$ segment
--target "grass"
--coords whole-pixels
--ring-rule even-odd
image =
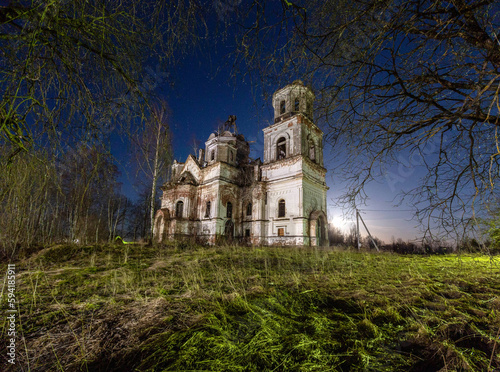
[[[24,339],[18,338],[18,365],[10,370],[53,371],[492,371],[500,368],[498,332],[500,328],[500,257],[464,255],[428,256],[407,256],[307,248],[190,247],[184,243],[165,247],[124,246],[54,246],[20,259],[16,264],[20,319],[18,330]],[[7,339],[4,322],[0,344]]]

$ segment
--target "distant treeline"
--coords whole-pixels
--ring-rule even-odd
[[[435,239],[434,240],[428,237],[422,239],[422,241],[405,241],[401,238],[393,238],[391,243],[387,243],[376,237],[372,237],[380,250],[393,252],[401,254],[443,254],[461,252],[474,253],[479,252],[483,253],[500,254],[500,248],[489,239],[481,244],[477,239],[468,237],[457,243],[452,243]],[[331,246],[356,247],[357,243],[356,230],[353,226],[347,233],[342,232],[339,228],[329,225],[329,241]],[[374,244],[368,236],[361,237],[361,249],[368,250],[375,249]]]

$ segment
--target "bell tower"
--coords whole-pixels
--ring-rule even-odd
[[[272,100],[274,111],[274,123],[277,123],[299,113],[307,117],[311,122],[313,119],[313,104],[315,97],[314,93],[299,80],[297,80],[292,83],[276,91],[273,95]]]
[[[263,130],[264,134],[264,161],[261,167],[262,181],[266,182],[266,190],[265,218],[269,220],[267,232],[269,242],[291,241],[299,245],[327,245],[326,192],[328,188],[325,180],[326,170],[323,165],[323,132],[313,123],[313,104],[315,96],[311,89],[298,79],[292,83],[278,90],[273,94],[272,101],[274,112],[274,123]]]
[[[305,157],[314,163],[323,166],[323,133],[313,122],[313,104],[315,96],[311,89],[304,85],[301,80],[297,80],[292,83],[276,91],[273,95],[272,100],[274,111],[274,124],[264,129],[264,164],[271,163],[298,156]]]

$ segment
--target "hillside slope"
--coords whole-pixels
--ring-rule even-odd
[[[498,334],[500,327],[500,257],[468,256],[406,256],[304,248],[192,247],[179,243],[168,247],[118,246],[55,246],[21,259],[16,264],[16,293],[19,312],[16,366],[8,365],[5,351],[1,355],[1,364],[11,371],[326,371],[491,371],[500,368]],[[1,350],[6,350],[8,325],[4,317],[1,333]],[[6,307],[6,293],[4,289],[2,305]]]

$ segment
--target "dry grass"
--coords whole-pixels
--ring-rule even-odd
[[[20,328],[27,350],[18,349],[18,365],[12,370],[49,371],[166,371],[170,370],[247,371],[489,371],[500,368],[500,359],[495,351],[500,323],[500,259],[480,256],[441,256],[421,257],[301,248],[190,247],[185,244],[165,247],[142,247],[99,246],[95,247],[57,246],[22,259],[17,265],[21,318]],[[2,343],[6,338],[5,323],[2,329]]]

